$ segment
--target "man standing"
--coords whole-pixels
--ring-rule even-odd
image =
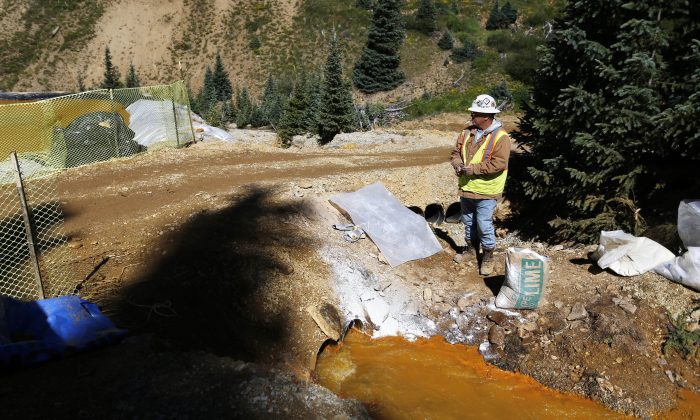
[[[493,223],[493,215],[497,202],[502,196],[506,180],[510,148],[510,138],[503,128],[501,122],[495,119],[495,114],[499,113],[494,98],[488,95],[482,94],[475,99],[469,109],[471,113],[471,125],[465,128],[459,136],[455,147],[451,154],[451,163],[459,180],[459,191],[462,213],[462,221],[465,226],[466,247],[462,255],[455,257],[455,261],[462,262],[473,256],[478,257],[480,246],[483,252],[480,272],[481,276],[488,276],[493,272],[495,264],[493,254],[496,244],[495,230]]]

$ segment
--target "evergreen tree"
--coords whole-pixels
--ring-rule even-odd
[[[356,0],[356,4],[355,2],[356,7],[362,8],[364,9],[371,10],[374,6],[374,0]]]
[[[356,87],[363,92],[368,93],[391,90],[395,88],[405,80],[405,75],[399,70],[400,58],[398,54],[405,35],[403,20],[401,13],[402,0],[378,0],[374,12],[368,35],[368,39],[360,58],[355,65],[353,73],[353,81]]]
[[[231,82],[228,73],[224,68],[220,54],[217,50],[213,75],[213,82],[215,87],[216,97],[217,101],[223,101],[230,100],[233,92]]]
[[[449,50],[453,48],[454,44],[454,40],[450,32],[446,29],[438,42],[437,46],[443,50]]]
[[[136,73],[133,63],[130,63],[128,72],[126,78],[125,82],[125,86],[128,88],[133,88],[140,87],[140,82]]]
[[[335,135],[342,132],[347,132],[352,130],[354,117],[354,109],[352,99],[352,93],[350,83],[343,77],[342,64],[343,57],[336,38],[334,34],[326,61],[324,71],[324,77],[322,93],[322,99],[320,108],[319,131],[322,143],[326,143],[332,140]]]
[[[280,120],[277,132],[283,144],[287,145],[290,143],[293,136],[306,133],[306,127],[304,123],[304,117],[309,106],[309,99],[307,93],[308,90],[306,81],[306,77],[303,72],[301,76],[296,82],[292,91],[289,101],[285,104],[284,111]]]
[[[429,34],[437,30],[437,11],[433,0],[421,0],[415,16],[415,29],[422,32]]]
[[[215,121],[213,117],[216,106],[216,89],[214,83],[212,69],[207,65],[205,71],[203,85],[197,96],[195,101],[196,105],[196,110],[206,121]]]
[[[478,56],[480,52],[474,43],[466,39],[462,43],[461,47],[453,50],[451,57],[455,62],[460,63],[470,60]]]
[[[268,75],[261,102],[261,109],[263,125],[269,124],[275,127],[278,125],[283,109],[282,97],[276,82],[271,75]]]
[[[517,9],[512,6],[508,0],[500,10],[503,19],[502,22],[502,27],[506,27],[506,28],[510,25],[515,23],[517,19],[518,14]]]
[[[236,99],[235,122],[238,128],[243,128],[251,123],[252,116],[254,111],[254,106],[251,100],[248,90],[245,87],[236,94]]]
[[[322,80],[318,73],[313,72],[307,80],[307,91],[306,93],[309,105],[306,110],[303,117],[303,124],[306,129],[306,132],[315,134],[319,132],[319,122],[322,97]]]
[[[117,67],[112,64],[112,59],[109,47],[105,47],[104,62],[104,73],[103,80],[100,86],[103,89],[115,89],[123,87],[120,80],[120,75]]]
[[[642,0],[633,3],[623,0],[586,0],[569,3],[545,49],[535,81],[533,103],[525,113],[515,138],[529,150],[523,179],[508,184],[508,193],[518,218],[524,224],[528,218],[543,237],[547,232],[559,239],[596,240],[601,230],[622,229],[639,234],[645,220],[674,221],[679,199],[697,195],[700,188],[700,177],[692,176],[700,165],[700,23],[696,8],[683,0],[664,1]]]
[[[235,121],[235,116],[233,108],[230,99],[223,102],[221,109],[221,121],[224,126],[228,123]]]
[[[504,27],[505,18],[499,6],[498,0],[497,0],[491,10],[490,14],[487,20],[485,28],[488,30],[500,29]]]

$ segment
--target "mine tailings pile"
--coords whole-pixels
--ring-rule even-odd
[[[388,337],[373,339],[352,328],[341,343],[325,347],[318,360],[315,380],[340,396],[362,401],[374,418],[520,418],[553,419],[628,418],[593,401],[547,388],[528,376],[505,371],[486,363],[475,347],[447,343],[440,337],[408,341],[400,337]],[[692,401],[681,399],[682,411],[700,415],[700,407],[693,405],[700,402],[697,398]],[[671,413],[662,417],[669,420],[675,416]]]

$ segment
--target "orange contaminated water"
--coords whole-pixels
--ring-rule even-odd
[[[574,395],[564,394],[545,387],[528,376],[504,371],[485,363],[475,347],[448,344],[440,337],[409,342],[399,337],[390,337],[373,340],[358,331],[351,331],[340,346],[328,347],[319,357],[316,374],[319,383],[339,395],[360,400],[365,404],[373,417],[383,419],[556,419],[626,418],[620,414],[609,410],[597,403]]]

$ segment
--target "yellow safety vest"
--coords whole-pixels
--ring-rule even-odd
[[[459,186],[461,190],[478,194],[487,195],[497,195],[503,192],[506,181],[508,169],[507,168],[501,172],[491,174],[473,175],[464,175],[459,178]],[[495,131],[488,134],[489,137],[481,145],[472,158],[469,164],[479,163],[484,161],[491,160],[494,147],[503,136],[507,135],[505,130],[500,128]],[[466,164],[467,152],[467,146],[471,140],[471,132],[465,129],[462,134],[465,138],[462,145],[462,159]]]

